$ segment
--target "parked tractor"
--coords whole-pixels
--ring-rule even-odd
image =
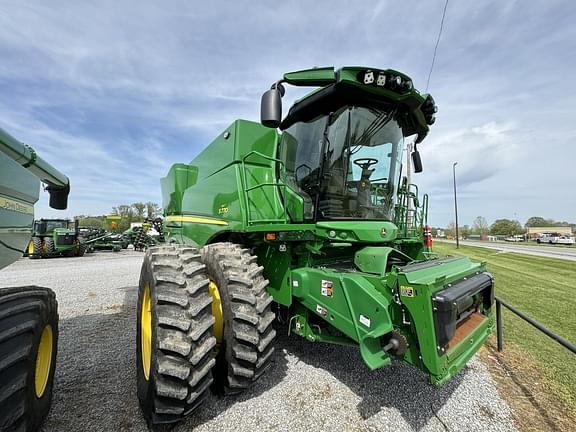
[[[71,257],[72,256],[83,256],[86,250],[86,246],[83,239],[79,234],[78,221],[71,221],[67,219],[41,219],[34,222],[32,237],[28,245],[27,254],[30,258],[41,258],[61,256]]]
[[[54,292],[48,288],[32,286],[0,288],[0,431],[38,431],[51,406],[53,379],[55,370],[58,335],[58,321],[57,304]],[[50,207],[61,210],[66,209],[70,187],[68,178],[38,156],[32,148],[19,142],[0,128],[0,269],[12,263],[22,256],[30,240],[34,224],[34,205],[39,198],[40,182],[44,183],[50,195]]]
[[[234,121],[190,163],[176,163],[161,181],[167,245],[148,249],[142,266],[137,309],[137,370],[138,396],[144,414],[151,424],[175,422],[196,410],[210,387],[218,393],[238,393],[250,387],[270,366],[276,332],[272,324],[278,316],[288,325],[287,331],[309,341],[356,346],[368,369],[380,368],[400,359],[428,375],[432,384],[441,385],[457,374],[480,348],[493,329],[493,279],[484,266],[465,257],[435,258],[431,251],[431,237],[427,222],[428,197],[407,180],[403,159],[406,138],[414,137],[411,159],[415,173],[423,170],[416,144],[422,143],[435,119],[436,105],[431,95],[418,93],[409,77],[397,71],[345,66],[338,70],[323,68],[287,73],[262,96],[261,124],[243,120]],[[283,119],[281,102],[285,85],[316,87],[314,91],[296,102]]]

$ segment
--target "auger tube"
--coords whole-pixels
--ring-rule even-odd
[[[70,189],[69,178],[36,154],[33,148],[20,142],[0,128],[0,151],[38,177],[41,181],[47,185],[47,190],[50,194],[50,206],[56,209],[66,209],[68,196]]]

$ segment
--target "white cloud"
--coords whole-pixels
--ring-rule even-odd
[[[170,2],[107,0],[92,3],[55,1],[0,1],[0,88],[4,96],[0,106],[0,124],[18,138],[36,147],[41,155],[71,176],[72,184],[71,212],[104,213],[120,202],[159,199],[159,179],[174,161],[188,161],[234,118],[258,119],[260,94],[285,72],[315,66],[360,64],[401,70],[412,76],[418,88],[425,86],[443,2],[378,2],[371,7],[342,2],[236,2],[201,4],[185,1]],[[576,94],[576,83],[570,77],[576,67],[575,3],[568,1],[528,2],[468,1],[450,3],[430,89],[439,105],[438,121],[421,147],[426,172],[416,178],[431,195],[431,223],[446,224],[451,218],[452,161],[458,161],[457,172],[462,198],[462,217],[471,219],[480,213],[492,219],[514,207],[519,219],[548,211],[547,217],[573,219],[576,206],[567,185],[576,183],[572,100]],[[289,90],[284,111],[300,91]]]

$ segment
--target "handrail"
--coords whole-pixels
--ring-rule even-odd
[[[402,184],[399,189],[398,194],[398,202],[395,207],[395,221],[399,230],[399,236],[404,237],[422,237],[424,225],[427,223],[428,199],[428,194],[423,194],[421,202],[419,199],[419,194],[417,185],[411,184]],[[412,206],[408,205],[412,199]]]
[[[496,305],[497,336],[497,349],[500,353],[503,348],[503,339],[502,316],[501,307],[502,305],[513,313],[527,322],[546,335],[576,355],[576,346],[567,340],[556,334],[524,313],[515,308],[515,307],[496,297],[495,299]]]

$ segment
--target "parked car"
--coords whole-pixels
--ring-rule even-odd
[[[525,241],[524,236],[522,235],[514,235],[506,238],[504,240],[508,242],[521,242]]]
[[[570,245],[575,244],[575,240],[574,237],[565,235],[560,235],[556,233],[545,233],[536,239],[537,243],[561,244]]]

